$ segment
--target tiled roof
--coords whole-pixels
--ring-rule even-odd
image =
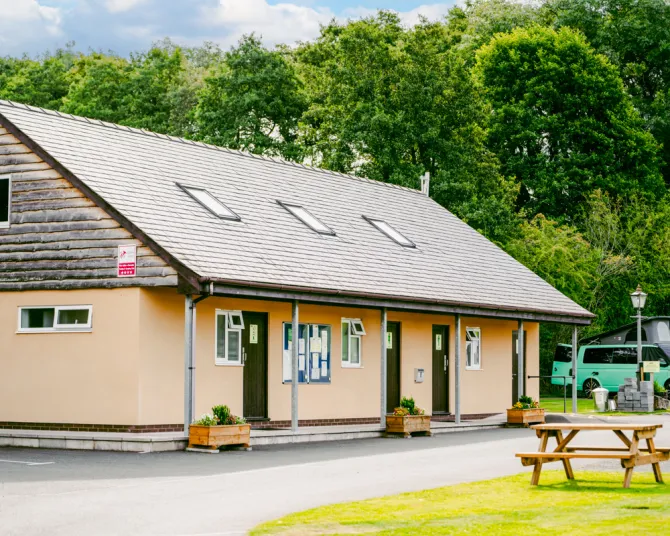
[[[20,130],[184,265],[206,279],[313,288],[354,294],[401,297],[407,299],[583,317],[591,315],[438,204],[415,190],[199,143],[12,103],[0,100],[0,113]],[[222,220],[209,213],[175,184],[205,188],[242,218],[240,222]],[[281,207],[277,201],[302,205],[336,232],[336,236],[317,234]],[[374,227],[362,217],[383,219],[415,243],[417,248],[403,248]]]

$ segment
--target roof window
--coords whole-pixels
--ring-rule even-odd
[[[335,235],[335,232],[330,228],[324,224],[307,210],[303,207],[298,205],[284,203],[280,201],[277,201],[280,205],[317,233],[327,235]]]
[[[200,204],[216,216],[222,219],[239,221],[242,219],[205,189],[196,187],[192,187],[179,184],[177,185]]]
[[[370,218],[363,216],[363,218],[383,233],[400,245],[404,247],[415,248],[416,246],[414,243],[399,232],[386,222],[382,220]]]

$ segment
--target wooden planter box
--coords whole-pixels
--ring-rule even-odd
[[[541,424],[545,422],[545,409],[540,408],[538,409],[507,409],[507,424],[520,424],[524,425],[531,424]]]
[[[430,430],[431,416],[429,415],[410,415],[406,416],[386,415],[386,434],[401,434],[405,437],[411,437],[411,434],[420,433],[428,436],[432,435]]]
[[[220,446],[238,445],[250,449],[250,424],[243,424],[241,425],[231,425],[209,426],[191,425],[189,429],[189,443],[188,448],[205,447],[210,450],[218,450]]]

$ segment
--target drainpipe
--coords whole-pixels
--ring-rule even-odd
[[[387,411],[387,309],[382,307],[381,314],[381,366],[380,375],[381,379],[380,400],[380,423],[382,427],[385,426],[385,418]]]
[[[519,396],[526,395],[524,387],[525,385],[524,368],[524,363],[526,358],[525,351],[524,321],[519,319],[518,324],[517,346],[518,344],[517,355],[518,359],[517,366],[517,379]]]
[[[576,325],[573,327],[572,342],[572,413],[577,413],[577,392],[578,388],[577,384],[578,370],[578,361],[577,357],[578,351],[578,328]]]
[[[297,433],[299,425],[298,422],[298,399],[299,359],[299,315],[298,300],[292,301],[292,372],[291,395],[291,428],[293,433]]]
[[[455,319],[455,423],[460,425],[461,421],[460,390],[461,362],[461,318],[459,314],[455,314]]]
[[[194,300],[191,294],[186,295],[185,300],[185,372],[184,376],[185,380],[184,415],[184,430],[185,434],[189,434],[189,426],[195,419],[195,350],[196,328],[196,307],[198,303],[210,297],[210,293],[201,296]],[[212,289],[212,285],[210,285],[210,292]]]

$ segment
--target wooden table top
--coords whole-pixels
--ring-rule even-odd
[[[601,423],[597,424],[583,423],[558,423],[554,424],[545,424],[533,425],[531,429],[540,430],[547,430],[551,431],[562,430],[608,430],[612,431],[617,430],[638,431],[655,430],[663,427],[663,424],[632,424],[628,423],[624,424],[609,424]]]

